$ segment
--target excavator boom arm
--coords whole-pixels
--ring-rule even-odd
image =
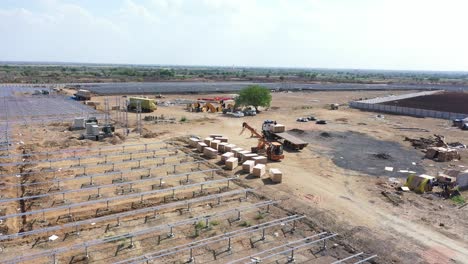
[[[242,126],[243,128],[242,132],[241,133],[245,130],[244,129],[248,129],[252,134],[253,135],[254,135],[259,138],[260,138],[264,137],[260,134],[252,127],[245,122],[244,121]]]

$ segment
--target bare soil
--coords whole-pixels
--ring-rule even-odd
[[[451,200],[442,198],[435,194],[421,195],[409,192],[397,192],[395,188],[404,182],[406,175],[398,170],[412,170],[433,175],[444,168],[468,169],[468,152],[462,149],[462,160],[443,163],[422,159],[423,153],[414,149],[404,137],[425,137],[435,134],[445,135],[448,142],[458,141],[467,144],[466,132],[452,127],[448,120],[389,115],[377,117],[377,113],[359,111],[345,106],[351,100],[402,93],[397,91],[355,91],[351,92],[316,92],[274,93],[272,105],[254,117],[234,118],[217,113],[193,113],[186,111],[184,105],[160,106],[155,112],[142,115],[163,115],[168,118],[173,118],[175,122],[156,123],[151,121],[142,121],[144,130],[141,135],[136,131],[127,134],[121,114],[111,110],[111,116],[116,122],[116,131],[122,135],[117,142],[80,141],[70,144],[66,139],[77,138],[82,131],[68,131],[61,125],[35,124],[19,133],[20,125],[15,126],[14,140],[25,142],[38,151],[132,145],[167,140],[181,140],[191,135],[205,137],[214,133],[226,135],[230,142],[246,149],[257,145],[257,139],[249,137],[250,133],[240,134],[243,121],[259,130],[264,119],[276,120],[310,143],[300,152],[286,150],[284,161],[267,163],[267,169],[278,168],[283,172],[283,184],[272,184],[267,175],[259,179],[237,170],[216,175],[216,179],[231,176],[240,176],[233,189],[255,188],[257,195],[243,202],[232,198],[219,208],[212,208],[205,204],[196,205],[191,212],[180,213],[176,210],[161,211],[161,218],[153,223],[144,223],[144,213],[122,220],[121,228],[114,228],[106,233],[106,226],[115,222],[104,222],[82,228],[80,237],[72,236],[64,240],[65,232],[56,232],[60,239],[34,246],[37,237],[31,237],[2,244],[0,259],[10,259],[22,253],[27,254],[74,245],[89,240],[127,233],[200,215],[236,208],[242,204],[274,199],[282,202],[268,215],[259,220],[257,211],[246,214],[244,219],[251,224],[268,221],[296,213],[308,216],[307,220],[301,221],[297,234],[285,235],[277,228],[268,232],[266,241],[253,248],[246,237],[233,242],[233,254],[220,255],[218,260],[213,259],[212,250],[222,250],[226,245],[222,243],[195,251],[196,260],[201,263],[222,263],[318,232],[327,231],[340,234],[329,245],[329,251],[325,254],[318,248],[301,252],[297,258],[299,263],[328,263],[361,251],[379,256],[371,263],[468,263],[468,207],[461,208]],[[175,237],[157,245],[156,236],[167,234],[166,230],[136,239],[134,249],[125,248],[131,241],[125,240],[90,249],[90,263],[108,263],[168,248],[242,228],[239,224],[231,225],[221,218],[219,224],[208,231],[201,232],[195,238],[193,226],[188,225],[180,228]],[[4,222],[0,227],[6,227],[9,234],[24,228],[41,228],[30,223],[33,217]],[[52,166],[64,169],[55,177],[68,178],[83,172],[83,168],[71,167],[75,162],[58,162]],[[106,206],[103,204],[75,211],[76,219],[89,219],[96,216],[96,210]],[[99,173],[108,170],[110,166],[92,167],[103,161],[102,157],[82,160],[90,166],[88,173]],[[0,213],[11,214],[31,209],[24,208],[18,203],[0,204]],[[110,213],[134,210],[132,203],[135,199],[113,204]],[[327,120],[328,125],[317,125],[313,122],[301,123],[295,121],[297,117],[311,116]],[[60,256],[60,261],[70,262],[71,258],[84,255],[84,250],[77,250]],[[178,99],[197,99],[198,95],[169,95],[159,101],[174,101]],[[62,189],[78,189],[86,180],[76,180],[62,184]],[[188,251],[175,256],[168,256],[163,262],[187,261]],[[66,198],[71,202],[84,201],[90,193],[84,192]],[[51,212],[46,217],[50,225],[60,224],[53,220],[67,212]],[[17,197],[23,194],[16,189],[8,189],[0,193],[5,197]],[[28,180],[52,180],[53,174],[40,173]],[[51,164],[41,163],[21,169],[40,171]],[[9,177],[0,179],[9,184],[22,183],[22,177]],[[105,197],[119,196],[114,188],[102,189]],[[3,167],[1,174],[17,173],[20,167]],[[128,113],[131,132],[136,126],[136,114]],[[161,204],[163,195],[153,197],[146,206]],[[188,199],[192,193],[188,190],[177,195],[180,200]],[[340,110],[328,110],[330,103],[341,103]],[[155,172],[164,176],[171,172],[169,167]],[[214,167],[218,160],[205,162],[204,168]],[[130,173],[126,177],[135,181],[139,177],[139,173]],[[112,178],[96,178],[97,183],[109,183]],[[121,164],[118,168],[124,170],[136,165],[131,162],[127,165]],[[151,157],[147,157],[142,167],[152,166]],[[177,179],[167,182],[167,187],[180,184]],[[137,190],[148,190],[151,186],[135,185]],[[42,207],[47,208],[53,201],[44,199]],[[130,158],[116,156],[110,160],[120,161]],[[95,97],[92,101],[104,101],[104,97]],[[116,253],[117,245],[123,245],[124,249]],[[50,259],[40,259],[37,263],[50,262]],[[44,156],[34,156],[32,160],[44,159]],[[384,167],[393,167],[395,171],[386,171]],[[15,153],[21,153],[20,146],[16,146]],[[70,157],[69,152],[57,156]],[[463,197],[468,200],[468,193],[462,192]],[[116,97],[109,97],[109,102],[114,102]],[[397,203],[381,193],[387,193]],[[186,148],[186,153],[195,153]],[[213,186],[211,193],[219,186]],[[181,122],[183,116],[187,121]],[[96,153],[85,153],[89,156]]]

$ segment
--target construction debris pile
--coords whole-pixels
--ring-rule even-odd
[[[176,123],[176,118],[172,117],[166,117],[163,115],[159,115],[161,116],[146,116],[142,119],[145,121],[154,121],[154,123],[172,123],[170,124]]]
[[[412,146],[417,149],[422,149],[426,153],[425,156],[426,158],[442,162],[461,159],[460,154],[457,149],[462,148],[466,148],[466,145],[459,142],[446,143],[444,136],[438,135],[434,135],[434,137],[423,138],[415,139],[405,137],[405,141],[411,142]]]

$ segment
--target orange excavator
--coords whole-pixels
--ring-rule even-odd
[[[251,133],[251,137],[255,137],[259,138],[259,141],[257,147],[252,147],[252,152],[257,153],[261,153],[266,152],[267,158],[270,160],[275,161],[279,161],[284,158],[283,151],[283,146],[280,142],[274,141],[268,141],[264,136],[259,133],[252,127],[245,122],[242,125],[243,128],[240,134],[242,134],[247,128]]]

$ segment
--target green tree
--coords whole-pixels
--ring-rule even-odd
[[[258,107],[261,106],[265,107],[269,107],[272,99],[269,89],[258,85],[251,85],[239,91],[239,95],[236,99],[236,105],[241,106],[254,106],[258,113]]]

